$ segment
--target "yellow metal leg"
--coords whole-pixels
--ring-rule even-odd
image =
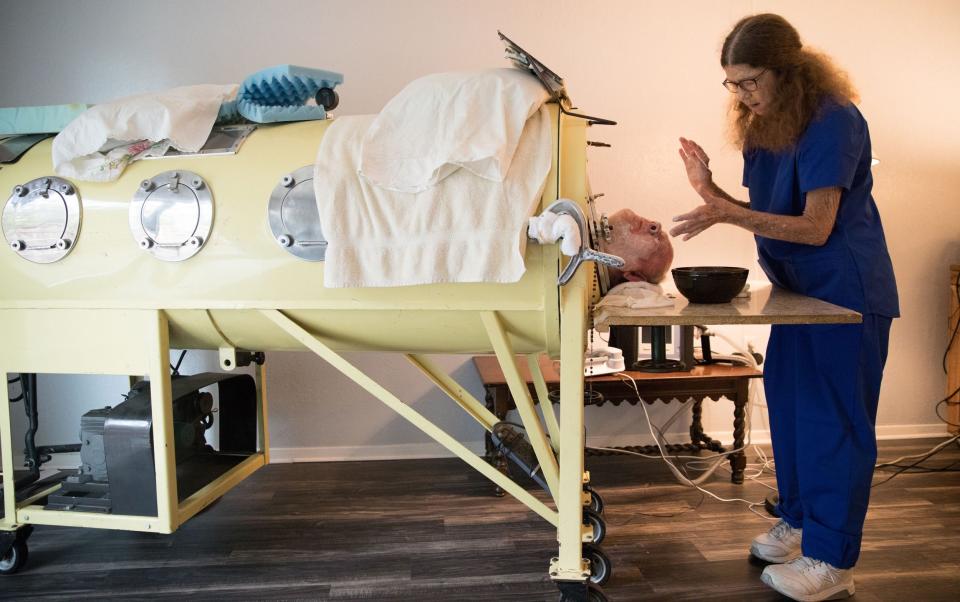
[[[439,388],[459,405],[489,432],[493,426],[500,420],[472,395],[428,358],[420,354],[405,354],[408,361],[420,370]]]
[[[540,408],[550,436],[550,442],[555,452],[559,452],[560,446],[560,431],[558,422],[551,402],[549,398],[549,392],[541,369],[539,363],[540,354],[529,354],[527,357],[528,365],[537,395]]]
[[[412,424],[494,482],[521,502],[553,525],[558,525],[557,513],[471,451],[461,443],[421,415],[334,351],[279,310],[260,310],[263,315],[307,348],[321,357],[343,374],[358,384]]]
[[[153,441],[157,500],[158,521],[163,532],[172,532],[180,525],[177,521],[178,498],[177,491],[175,449],[173,443],[172,396],[171,381],[169,373],[169,343],[168,324],[166,316],[162,311],[153,312],[155,325],[147,334],[148,340],[147,358],[149,369]]]
[[[560,430],[560,481],[558,505],[560,524],[558,528],[559,554],[551,564],[550,573],[552,578],[563,580],[585,580],[589,575],[589,563],[582,558],[582,545],[586,528],[582,523],[582,490],[585,478],[584,465],[584,407],[583,403],[584,379],[582,366],[585,343],[587,296],[585,270],[581,270],[561,291],[561,303]]]
[[[4,365],[0,365],[0,374],[3,378],[4,385],[2,395],[0,395],[0,455],[2,455],[3,486],[4,492],[4,517],[0,523],[0,529],[11,530],[16,526],[16,504],[12,438],[9,397],[7,393],[6,382],[9,376]]]
[[[269,450],[268,405],[266,387],[266,369],[265,364],[256,364],[255,375],[257,398],[258,436],[258,450],[263,454],[264,464],[269,464],[270,459]]]
[[[557,488],[559,484],[557,459],[538,418],[525,380],[520,372],[513,349],[496,312],[481,312],[481,318],[486,328],[517,409],[540,466],[546,482],[555,501],[557,501]]]

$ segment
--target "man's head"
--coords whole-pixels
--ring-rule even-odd
[[[622,270],[610,269],[611,280],[615,283],[625,280],[658,283],[664,278],[673,260],[673,250],[669,238],[663,230],[659,222],[647,220],[628,209],[622,209],[609,217],[609,224],[612,228],[611,239],[603,244],[603,251],[621,257],[626,262]]]

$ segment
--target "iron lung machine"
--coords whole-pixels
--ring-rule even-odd
[[[0,373],[131,374],[145,379],[125,403],[103,416],[88,416],[86,427],[102,434],[104,446],[126,444],[142,452],[148,439],[151,454],[126,454],[140,463],[137,495],[152,499],[131,506],[115,496],[110,512],[70,510],[70,484],[57,484],[24,499],[6,494],[0,526],[9,555],[23,549],[31,525],[47,524],[169,533],[269,461],[266,397],[262,393],[263,366],[256,366],[257,385],[250,416],[238,419],[245,433],[242,458],[184,496],[176,454],[205,455],[193,429],[204,414],[201,408],[184,413],[182,381],[169,375],[169,348],[218,350],[221,368],[230,371],[253,352],[307,350],[317,354],[557,528],[560,547],[549,573],[562,589],[583,588],[605,559],[595,540],[602,538],[602,517],[591,511],[583,460],[583,355],[594,270],[574,270],[555,245],[527,244],[524,277],[513,284],[444,284],[381,289],[324,289],[322,224],[316,224],[311,167],[328,120],[256,127],[235,154],[178,156],[135,162],[113,183],[74,182],[52,175],[49,138],[0,170],[0,190],[9,191],[2,218],[7,247],[0,252]],[[499,420],[424,353],[497,354],[526,428],[525,456],[537,462],[551,503],[539,500],[339,355],[352,350],[400,352],[489,432]],[[585,172],[587,119],[564,112],[561,98],[550,106],[554,158],[539,212],[561,197],[574,200],[568,208],[586,228],[588,190]],[[560,417],[548,410],[541,421],[518,367],[518,353],[530,365],[544,408],[552,408],[536,358],[543,353],[562,361]],[[0,445],[5,491],[14,491],[10,407],[5,395],[0,402]],[[190,436],[178,443],[183,424]],[[132,420],[119,420],[121,412],[131,412]],[[102,468],[112,473],[110,454]]]

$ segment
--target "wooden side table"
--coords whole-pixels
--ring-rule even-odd
[[[657,401],[668,403],[675,399],[684,400],[694,398],[689,444],[671,445],[669,451],[709,450],[723,452],[723,446],[702,431],[702,402],[707,399],[719,400],[723,396],[734,402],[733,423],[733,449],[743,448],[745,433],[745,407],[748,400],[749,379],[761,377],[763,373],[750,367],[711,365],[696,367],[688,372],[651,373],[637,372],[625,372],[636,382],[637,392],[630,383],[613,374],[589,377],[585,381],[585,405],[601,406],[608,402],[618,406],[625,402],[635,405],[641,400],[651,405]],[[501,421],[515,405],[495,356],[475,356],[474,361],[486,391],[485,404]],[[559,364],[542,355],[539,363],[549,389],[555,391],[559,384]],[[742,483],[746,460],[746,454],[741,450],[729,456],[733,483]],[[503,466],[504,462],[494,448],[488,433],[486,437],[487,459],[496,465]],[[646,446],[630,446],[621,449],[649,454],[659,453],[656,445]],[[534,400],[536,396],[525,361],[519,363],[522,373],[527,382]]]

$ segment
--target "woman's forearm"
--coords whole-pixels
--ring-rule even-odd
[[[781,215],[751,210],[749,204],[734,199],[717,187],[715,191],[708,192],[713,198],[707,202],[716,206],[721,202],[725,203],[723,222],[741,227],[759,236],[784,241],[817,246],[825,244],[833,228],[840,197],[839,188],[821,189],[808,193],[806,208],[803,214],[799,216]]]
[[[733,197],[720,188],[716,184],[711,182],[711,184],[704,190],[699,192],[702,197],[706,200],[706,195],[710,195],[721,198],[729,202],[746,209],[750,209],[750,203],[738,200]]]

